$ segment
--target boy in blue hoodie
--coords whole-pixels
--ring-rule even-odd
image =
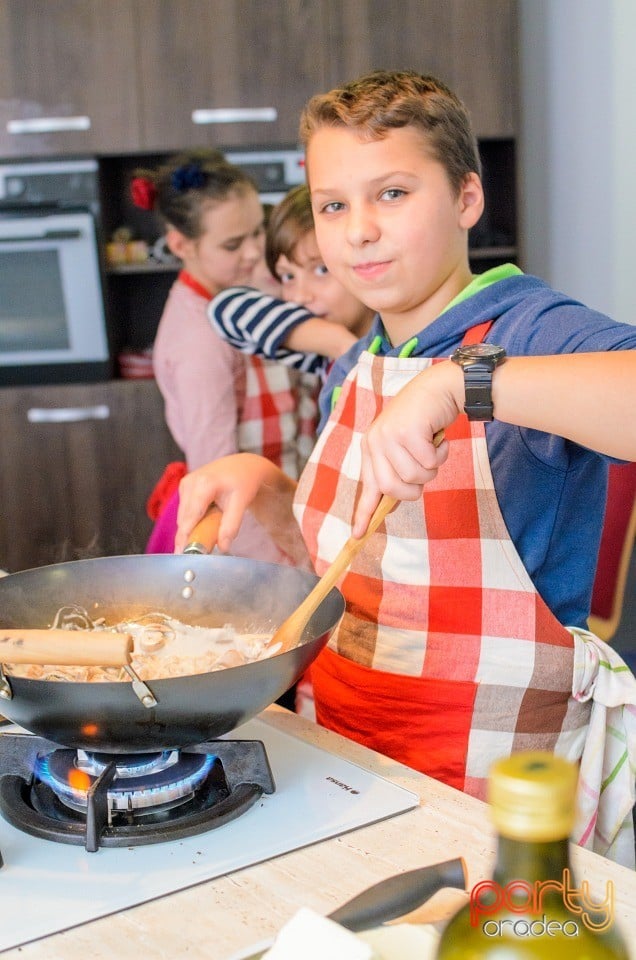
[[[463,790],[482,797],[491,761],[520,749],[547,748],[582,763],[580,839],[628,862],[634,849],[630,831],[636,761],[636,726],[624,734],[627,750],[604,738],[594,716],[595,702],[604,710],[602,670],[623,678],[621,722],[635,725],[636,681],[618,657],[585,631],[604,512],[608,457],[636,460],[636,327],[615,323],[509,264],[473,277],[468,260],[468,233],[482,214],[484,201],[476,141],[463,105],[441,81],[408,71],[375,73],[309,101],[301,122],[318,244],[330,273],[377,314],[372,331],[334,364],[322,395],[324,429],[297,486],[261,461],[229,457],[192,474],[181,492],[180,543],[213,499],[225,510],[219,544],[228,547],[247,508],[291,541],[291,509],[316,572],[323,573],[349,535],[361,536],[382,493],[401,501],[350,567],[341,584],[348,610],[312,669],[318,722]],[[594,779],[592,759],[605,750],[603,777]],[[601,781],[612,775],[617,795],[601,797]],[[437,447],[433,438],[443,429],[446,439]]]

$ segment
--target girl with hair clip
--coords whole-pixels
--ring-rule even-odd
[[[255,184],[241,169],[226,162],[218,151],[196,151],[179,155],[155,171],[140,171],[130,184],[133,201],[142,208],[157,211],[165,224],[167,246],[183,265],[166,301],[153,348],[153,364],[156,380],[164,398],[166,420],[173,437],[185,456],[185,463],[170,463],[149,499],[147,509],[156,523],[145,552],[173,552],[178,504],[178,482],[185,473],[219,457],[243,451],[258,452],[294,478],[298,475],[296,443],[297,423],[297,375],[282,365],[239,354],[217,336],[206,318],[206,307],[211,298],[226,286],[248,281],[264,256],[264,214]],[[287,556],[253,518],[247,516],[231,552],[236,555],[286,563]]]

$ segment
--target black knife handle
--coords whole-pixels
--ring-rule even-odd
[[[435,893],[444,888],[452,887],[465,890],[467,878],[464,859],[459,858],[405,872],[381,881],[366,890],[329,914],[329,918],[354,933],[373,928],[410,912],[418,907]]]

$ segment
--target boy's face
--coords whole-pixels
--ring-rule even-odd
[[[315,316],[339,323],[357,335],[361,335],[368,325],[371,312],[330,273],[325,264],[318,247],[314,230],[302,236],[296,244],[293,253],[293,259],[281,254],[276,263],[276,273],[281,278],[282,296],[286,301],[299,303],[306,307]]]
[[[397,336],[407,338],[432,321],[471,279],[467,250],[467,231],[478,220],[483,208],[483,193],[478,176],[470,174],[456,197],[443,166],[429,155],[423,135],[413,128],[393,129],[381,140],[369,141],[344,128],[323,127],[314,132],[307,148],[307,165],[318,244],[330,272],[355,295],[373,309],[380,312],[390,337],[392,323]]]

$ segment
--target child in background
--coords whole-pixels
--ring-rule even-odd
[[[221,456],[240,451],[257,451],[292,476],[298,476],[296,441],[297,423],[297,376],[285,366],[238,354],[215,334],[206,318],[208,301],[223,287],[247,281],[264,256],[264,212],[254,183],[240,168],[228,164],[218,152],[195,151],[177,156],[154,172],[145,172],[132,182],[133,199],[147,209],[156,209],[165,222],[167,245],[183,266],[168,296],[153,346],[153,364],[156,380],[164,398],[167,425],[185,456],[185,469],[190,470]],[[179,465],[172,464],[151,501],[160,502],[158,519],[146,552],[173,552],[177,513]],[[248,518],[232,549],[238,555],[285,563],[285,556],[253,518]]]
[[[230,288],[221,292],[209,303],[208,314],[217,334],[242,352],[266,357],[325,377],[333,360],[351,348],[370,328],[374,312],[358,300],[327,270],[317,244],[310,195],[306,184],[292,189],[272,211],[267,228],[265,258],[271,273],[278,280],[281,290],[280,297],[266,296],[244,288]]]
[[[376,72],[308,102],[301,123],[318,242],[330,273],[378,314],[362,351],[346,355],[333,367],[323,392],[326,405],[335,386],[343,388],[298,485],[259,457],[230,457],[204,467],[182,481],[178,545],[213,500],[224,510],[218,545],[228,548],[244,510],[269,520],[270,529],[289,532],[293,512],[305,549],[320,575],[350,535],[361,536],[382,493],[401,501],[360,553],[340,583],[348,607],[328,646],[311,665],[318,719],[324,725],[480,798],[492,760],[522,749],[549,749],[581,764],[577,839],[605,855],[634,866],[633,807],[636,764],[636,679],[613,651],[586,630],[604,509],[609,458],[636,460],[636,326],[616,323],[508,264],[473,277],[468,260],[468,233],[481,217],[484,203],[476,141],[464,106],[440,80],[409,72]]]

